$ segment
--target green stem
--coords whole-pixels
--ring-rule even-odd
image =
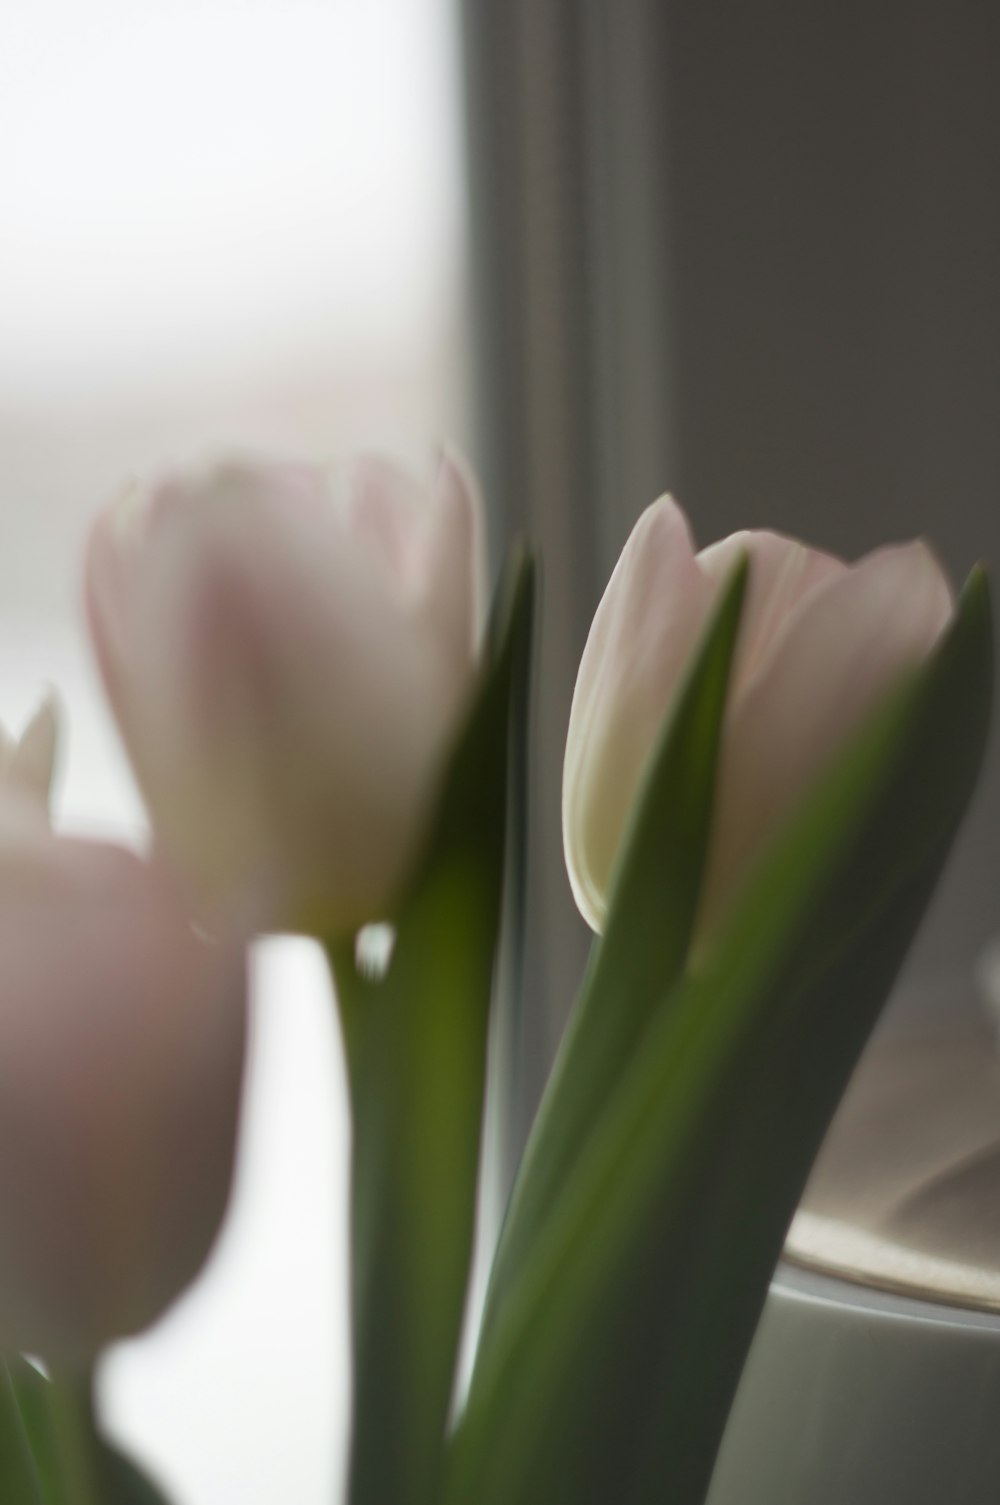
[[[96,1425],[93,1395],[93,1374],[89,1369],[82,1372],[52,1373],[51,1415],[63,1495],[66,1505],[107,1505],[109,1492],[103,1453]]]

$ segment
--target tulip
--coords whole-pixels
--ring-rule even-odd
[[[767,840],[822,768],[894,684],[925,659],[953,612],[949,582],[929,548],[921,540],[880,549],[852,565],[773,532],[744,530],[696,553],[686,517],[670,496],[648,507],[634,528],[598,607],[582,658],[572,704],[564,765],[563,824],[566,861],[576,902],[593,930],[603,929],[609,889],[626,822],[659,728],[664,723],[722,584],[742,554],[749,558],[749,579],[725,718],[712,833],[699,921],[702,934],[718,920]]]
[[[193,1277],[207,1255],[222,1218],[231,1179],[244,1051],[245,983],[241,950],[233,941],[207,943],[194,933],[172,880],[162,868],[109,845],[54,836],[22,799],[1,795],[0,804],[0,1349],[30,1351],[64,1367],[83,1366],[110,1340],[146,1327]]]
[[[90,626],[107,691],[163,851],[204,896],[216,897],[248,882],[267,889],[270,925],[342,934],[387,916],[419,853],[445,760],[470,690],[478,646],[479,523],[476,487],[459,459],[445,452],[433,485],[425,489],[384,461],[367,458],[329,473],[313,467],[244,462],[228,464],[200,476],[168,480],[99,518],[90,541],[86,584]]]
[[[0,723],[0,794],[22,798],[47,820],[49,803],[55,767],[58,732],[58,720],[55,698],[50,694],[42,702],[18,740],[13,740]]]

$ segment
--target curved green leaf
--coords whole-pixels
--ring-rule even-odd
[[[595,943],[588,972],[571,1018],[522,1161],[491,1273],[480,1341],[486,1344],[504,1300],[604,1106],[644,1034],[653,1012],[664,1004],[684,964],[691,941],[708,844],[721,729],[747,577],[745,558],[726,584],[652,755],[623,843],[623,855],[614,877],[606,934]],[[647,938],[643,946],[634,945],[636,932]]]

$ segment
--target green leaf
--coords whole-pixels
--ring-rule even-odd
[[[32,1451],[31,1442],[19,1397],[17,1383],[19,1366],[23,1361],[17,1360],[0,1363],[0,1500],[35,1505],[47,1505],[47,1497],[43,1495],[40,1477]]]
[[[345,946],[330,946],[344,1028],[353,1116],[352,1211],[352,1283],[354,1410],[349,1496],[354,1505],[421,1505],[436,1498],[472,1249],[489,1012],[503,888],[512,687],[527,653],[533,598],[533,571],[527,557],[511,561],[502,583],[480,690],[450,765],[427,854],[397,921],[395,947],[386,976],[378,980],[359,975]]]
[[[11,1355],[5,1360],[4,1367],[11,1393],[15,1397],[38,1484],[39,1498],[47,1505],[60,1505],[65,1498],[61,1476],[59,1447],[55,1416],[52,1408],[53,1388],[48,1378],[21,1355]]]
[[[103,1447],[106,1494],[100,1505],[126,1505],[167,1505],[166,1498],[147,1476],[139,1471],[136,1465],[118,1451],[104,1443]]]
[[[4,1505],[29,1505],[130,1505],[166,1505],[166,1497],[131,1463],[101,1437],[94,1417],[89,1376],[82,1380],[50,1379],[22,1356],[9,1356],[3,1365],[10,1393],[15,1399],[33,1466],[36,1493],[0,1493]]]
[[[692,936],[707,851],[723,715],[747,578],[745,558],[727,582],[650,759],[623,844],[623,857],[613,879],[606,935],[595,943],[587,973],[530,1136],[504,1224],[489,1283],[480,1341],[486,1344],[504,1300],[604,1106],[642,1038],[653,1011],[662,1004],[684,964]],[[649,939],[637,948],[636,933]]]
[[[527,877],[530,762],[529,729],[532,655],[531,633],[523,632],[512,662],[505,871],[501,919],[501,942],[498,953],[490,1034],[487,1046],[487,1074],[483,1154],[489,1168],[481,1173],[489,1178],[491,1195],[507,1196],[517,1167],[516,1153],[524,1138],[516,1129],[527,1112],[518,1062],[522,1045],[524,997],[523,983],[527,916]]]
[[[660,1009],[560,1195],[474,1373],[468,1406],[454,1440],[446,1500],[481,1505],[606,1505],[607,1500],[695,1505],[703,1499],[725,1420],[785,1231],[830,1117],[916,930],[975,782],[985,745],[992,679],[992,633],[986,581],[979,571],[969,581],[952,629],[922,673],[885,705],[812,790],[772,845],[708,953],[678,982],[669,1008]],[[635,946],[651,943],[637,928]]]

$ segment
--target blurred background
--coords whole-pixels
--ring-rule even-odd
[[[988,0],[683,5],[680,0],[56,0],[0,0],[0,716],[16,725],[47,678],[62,686],[72,722],[60,804],[68,824],[138,833],[142,815],[97,693],[79,625],[78,557],[90,516],[130,475],[232,447],[318,456],[376,443],[419,465],[442,434],[472,449],[486,481],[495,558],[512,531],[528,530],[545,554],[544,620],[536,695],[531,915],[523,1007],[510,1021],[515,1063],[509,1142],[522,1133],[588,945],[563,875],[558,811],[562,748],[576,663],[602,586],[637,513],[666,488],[681,498],[703,543],[742,525],[777,526],[847,554],[925,531],[959,579],[978,555],[1000,557],[1000,9]],[[107,1420],[189,1505],[328,1502],[342,1464],[346,1417],[343,1210],[346,1126],[329,1002],[318,957],[295,942],[269,942],[257,958],[253,1068],[234,1211],[207,1276],[152,1334],[120,1348],[105,1370]],[[1000,916],[1000,775],[995,754],[974,816],[899,997],[964,987]]]
[[[638,511],[666,489],[683,501],[702,543],[744,526],[773,526],[852,557],[888,540],[926,533],[959,582],[977,557],[1000,559],[1000,10],[991,0],[889,0],[798,6],[765,0],[742,5],[656,0],[466,0],[473,221],[483,460],[491,494],[504,499],[540,541],[547,566],[535,863],[546,898],[532,964],[540,998],[563,996],[567,957],[582,946],[560,871],[558,788],[572,672],[603,584]],[[973,820],[910,971],[947,988],[966,973],[1000,920],[1000,763],[994,755]],[[525,1082],[545,1052],[529,1033]],[[529,1028],[543,1016],[529,1000]]]

